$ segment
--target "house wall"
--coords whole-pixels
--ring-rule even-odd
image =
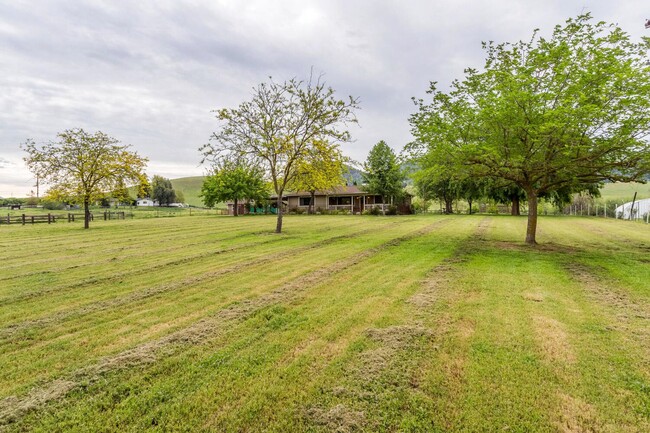
[[[316,195],[314,198],[314,209],[320,208],[325,210],[327,203],[326,196],[320,195]],[[287,201],[288,201],[288,205],[289,209],[299,207],[308,208],[308,205],[300,206],[300,197],[289,197]]]
[[[320,208],[322,209],[326,209],[327,205],[327,203],[326,196],[315,196],[314,201],[314,209]]]

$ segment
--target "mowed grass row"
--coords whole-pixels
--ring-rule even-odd
[[[79,266],[75,257],[69,258],[62,257],[56,261],[56,267],[50,265],[49,269],[38,272],[27,272],[18,274],[4,282],[4,286],[0,293],[0,304],[9,304],[26,299],[87,286],[96,287],[102,283],[114,286],[125,282],[126,276],[141,280],[145,283],[159,279],[165,281],[184,277],[182,270],[189,261],[196,267],[202,262],[212,269],[216,260],[221,266],[231,260],[235,260],[232,253],[236,252],[248,260],[263,251],[263,247],[271,250],[284,249],[293,245],[311,242],[316,243],[333,235],[346,236],[349,230],[355,230],[359,223],[334,228],[327,226],[312,231],[304,236],[298,232],[293,235],[274,236],[267,231],[262,233],[256,232],[254,227],[234,235],[231,230],[222,233],[220,238],[213,239],[199,246],[187,242],[187,237],[183,236],[186,244],[172,247],[156,238],[149,238],[137,248],[137,258],[131,255],[113,254],[105,259],[100,243],[95,253],[90,253],[85,266]],[[210,230],[209,219],[207,224],[203,224],[204,235]]]
[[[10,388],[2,391],[13,394],[16,386],[28,387],[39,380],[57,376],[61,370],[71,371],[90,359],[119,351],[156,336],[161,332],[170,332],[207,314],[246,297],[269,291],[331,261],[347,257],[386,241],[420,228],[423,223],[416,220],[382,220],[373,232],[352,220],[333,229],[310,231],[309,235],[299,236],[290,233],[274,237],[286,239],[270,250],[260,247],[261,253],[252,247],[245,255],[237,254],[234,260],[228,260],[228,253],[207,260],[192,261],[183,267],[182,274],[176,269],[176,280],[170,283],[170,276],[161,280],[140,274],[113,287],[89,284],[55,292],[34,299],[28,298],[21,302],[25,315],[16,314],[16,305],[11,311],[12,320],[5,326],[0,355],[0,360],[6,367],[0,373],[0,377]],[[219,269],[234,262],[234,266],[230,266],[221,273]],[[301,230],[299,224],[294,230],[298,234]]]
[[[251,248],[256,258],[242,256],[223,266],[220,261],[242,253],[237,249],[210,259],[189,260],[183,275],[189,284],[159,291],[144,281],[105,300],[89,286],[66,290],[86,299],[81,305],[64,296],[56,298],[49,312],[43,303],[37,315],[14,334],[5,334],[0,364],[8,367],[2,378],[3,396],[16,395],[0,403],[0,418],[8,430],[65,431],[165,430],[192,431],[545,431],[647,431],[650,426],[650,327],[650,265],[643,253],[650,243],[650,232],[618,222],[571,218],[543,218],[540,223],[540,248],[531,249],[521,245],[526,219],[505,217],[402,217],[396,218],[288,217],[285,249],[271,250],[267,243]],[[211,259],[219,274],[205,280]],[[152,296],[137,296],[153,288]],[[244,227],[250,218],[236,221]],[[13,318],[5,329],[19,323]]]

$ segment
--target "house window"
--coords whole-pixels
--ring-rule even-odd
[[[330,197],[329,200],[329,204],[332,205],[350,205],[352,202],[352,197],[350,196],[345,196],[343,197]]]
[[[300,206],[309,206],[311,201],[311,197],[300,197]]]

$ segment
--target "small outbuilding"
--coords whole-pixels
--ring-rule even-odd
[[[136,206],[159,206],[158,200],[154,200],[148,197],[144,198],[140,198],[136,200]]]
[[[616,218],[628,219],[646,219],[650,211],[650,198],[645,199],[641,199],[634,202],[629,202],[617,207],[615,211]]]

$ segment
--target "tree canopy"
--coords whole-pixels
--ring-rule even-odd
[[[201,196],[205,205],[212,208],[215,204],[229,200],[233,200],[234,204],[234,216],[238,216],[238,201],[244,199],[257,201],[268,199],[268,187],[264,180],[262,170],[258,167],[252,166],[248,166],[242,162],[237,162],[226,160],[219,167],[215,167],[214,173],[206,177],[201,188]]]
[[[315,192],[321,190],[327,190],[345,184],[344,172],[346,159],[342,154],[338,146],[330,144],[326,143],[318,143],[306,157],[297,162],[296,167],[296,174],[288,187],[296,191],[306,191],[311,193],[311,199],[309,207],[309,213],[313,213],[313,208]]]
[[[244,159],[263,168],[277,195],[278,209],[276,232],[280,233],[282,229],[282,194],[299,172],[299,165],[315,153],[324,153],[327,149],[338,150],[338,143],[350,141],[350,134],[346,128],[348,124],[357,122],[354,113],[359,101],[351,96],[346,100],[337,99],[332,88],[325,85],[321,78],[311,78],[306,81],[294,79],[280,83],[271,80],[254,88],[251,100],[242,103],[236,108],[224,108],[216,111],[216,117],[221,123],[220,129],[212,134],[210,142],[200,148],[204,161],[217,162],[225,159]],[[322,143],[328,143],[328,148],[318,148]]]
[[[71,129],[58,133],[58,141],[48,143],[40,147],[32,140],[27,140],[21,147],[28,153],[24,159],[29,169],[42,181],[50,185],[47,195],[54,200],[83,203],[85,211],[84,228],[89,228],[90,214],[89,206],[93,202],[121,189],[128,182],[135,184],[141,181],[147,160],[129,149],[129,145],[120,145],[119,141],[100,131],[90,134],[81,129]]]
[[[401,168],[396,155],[393,150],[389,147],[385,141],[381,140],[371,149],[364,165],[364,184],[363,189],[370,193],[380,195],[384,204],[387,198],[391,198],[401,195],[403,191],[406,176],[404,172]]]
[[[431,102],[416,101],[419,110],[410,119],[417,146],[422,151],[432,151],[448,155],[457,167],[471,167],[475,176],[484,176],[511,182],[525,191],[528,202],[528,222],[526,243],[536,244],[537,210],[538,197],[562,191],[576,191],[605,180],[620,181],[638,181],[649,171],[650,145],[647,139],[650,129],[650,70],[646,55],[650,38],[636,44],[619,27],[601,22],[593,23],[590,14],[567,20],[564,26],[556,26],[550,38],[540,37],[536,31],[530,41],[513,43],[484,43],[487,56],[484,70],[466,69],[464,79],[455,81],[448,92],[439,91],[433,82],[430,89]]]
[[[151,183],[152,199],[159,202],[159,206],[168,206],[176,201],[176,194],[174,190],[170,179],[158,175],[154,175]]]

